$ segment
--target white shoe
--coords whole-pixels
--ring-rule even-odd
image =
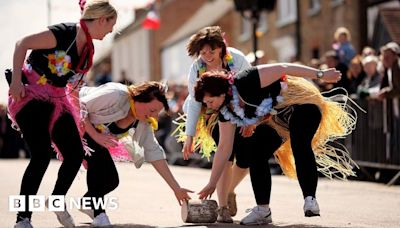
[[[103,212],[104,213],[101,213],[94,218],[92,223],[91,226],[94,227],[112,227],[112,225],[107,215]]]
[[[64,227],[69,228],[75,227],[75,224],[72,217],[66,209],[64,210],[66,211],[57,211],[53,212],[56,214],[58,220]]]
[[[307,196],[305,199],[304,208],[303,206],[304,212],[306,217],[319,216],[320,216],[320,211],[318,203],[316,199],[317,198],[315,198],[311,196]]]
[[[243,225],[260,225],[267,224],[272,222],[271,212],[269,208],[266,208],[261,206],[257,206],[252,209],[247,209],[246,212],[250,212],[250,214],[249,214],[241,220],[240,224]]]
[[[67,210],[65,205],[64,210],[65,211],[54,211],[57,217],[57,220],[65,227],[70,228],[75,227],[75,225],[74,221],[72,217]],[[45,204],[46,207],[49,208],[48,205],[48,199],[46,199]]]
[[[14,228],[33,228],[33,225],[32,227],[31,222],[29,218],[22,218],[24,219],[20,221],[15,224]]]
[[[87,215],[92,219],[94,219],[94,210],[92,209],[81,209],[83,208],[79,209],[79,211]]]

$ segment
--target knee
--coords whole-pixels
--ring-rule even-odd
[[[80,166],[82,162],[84,157],[83,154],[84,153],[78,153],[70,154],[66,156],[65,155],[64,157],[65,153],[63,154],[64,162],[67,162],[72,165],[79,166]]]
[[[113,175],[112,175],[107,182],[107,188],[106,192],[107,192],[106,194],[112,191],[118,187],[119,183],[119,177],[117,173]]]
[[[29,164],[30,166],[34,166],[36,169],[45,170],[46,170],[49,164],[51,159],[50,156],[34,156],[33,158],[32,156]]]
[[[112,190],[116,189],[119,185],[119,179],[118,175],[116,175],[113,182],[112,186]]]

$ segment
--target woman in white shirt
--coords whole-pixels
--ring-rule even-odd
[[[85,133],[84,137],[87,141],[89,147],[95,151],[89,156],[84,156],[87,163],[87,180],[88,190],[84,197],[93,197],[98,200],[102,198],[117,187],[119,182],[117,170],[113,161],[112,157],[117,157],[118,160],[133,160],[138,169],[143,162],[143,159],[138,158],[142,152],[146,161],[150,162],[171,188],[180,204],[185,200],[191,199],[187,193],[192,191],[180,187],[178,183],[173,176],[168,167],[164,151],[157,141],[153,132],[157,127],[156,119],[162,110],[168,111],[169,107],[165,96],[166,90],[164,85],[158,82],[147,82],[137,85],[128,86],[118,83],[111,82],[98,87],[85,87],[81,89],[80,96],[81,107],[85,124]],[[92,225],[97,226],[106,226],[111,224],[105,212],[104,208],[94,208],[92,203],[93,210],[81,210],[93,219]]]
[[[194,99],[194,87],[200,75],[207,71],[218,70],[225,70],[234,73],[248,68],[251,66],[241,51],[227,46],[224,39],[223,34],[219,26],[204,27],[191,37],[187,47],[188,55],[197,58],[193,63],[190,69],[189,75],[188,86],[189,94],[184,105],[184,110],[187,115],[185,130],[185,136],[180,140],[184,141],[183,151],[185,159],[188,159],[189,155],[195,151],[193,144],[200,145],[196,142],[200,137],[195,135],[196,131],[196,126],[201,118],[203,113],[201,109],[202,105]],[[218,222],[233,223],[231,216],[236,215],[237,210],[234,189],[238,185],[248,172],[248,168],[247,164],[237,164],[233,165],[233,161],[235,157],[235,151],[226,166],[223,174],[218,183],[217,191],[219,204]],[[212,132],[214,140],[218,139],[218,126]],[[239,150],[237,145],[233,151]],[[207,158],[210,154],[203,154]]]

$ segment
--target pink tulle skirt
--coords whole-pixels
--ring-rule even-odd
[[[80,117],[79,110],[74,108],[70,99],[73,99],[69,96],[69,92],[66,87],[56,87],[49,84],[41,84],[37,83],[40,77],[38,73],[33,70],[29,65],[25,65],[22,70],[26,77],[29,83],[28,85],[25,85],[25,97],[17,102],[10,95],[8,102],[8,108],[9,116],[12,122],[13,127],[17,130],[19,130],[18,124],[16,121],[16,116],[19,111],[29,102],[33,100],[38,100],[50,103],[54,105],[54,108],[49,125],[49,132],[51,133],[53,129],[55,123],[58,118],[64,113],[70,113],[73,117],[82,139],[83,130],[80,126]],[[60,152],[55,143],[52,140],[52,145],[56,152],[59,159],[63,160]],[[87,148],[83,140],[82,142],[86,153],[90,153],[90,148]]]
[[[117,162],[129,162],[133,161],[133,160],[130,154],[126,148],[123,142],[118,141],[118,145],[114,147],[111,147],[107,148],[113,160]]]

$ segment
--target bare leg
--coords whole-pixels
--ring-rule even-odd
[[[227,201],[229,190],[228,192],[232,177],[232,162],[227,162],[224,168],[224,170],[218,182],[217,183],[217,193],[218,197],[219,207],[227,206]]]
[[[217,192],[219,204],[217,222],[222,223],[232,223],[233,221],[231,217],[230,213],[228,209],[228,199],[229,187],[231,182],[232,176],[232,162],[227,162],[225,165],[223,172],[218,182],[217,183]]]
[[[249,172],[248,170],[250,169],[246,168],[240,168],[235,163],[232,167],[232,177],[229,190],[229,193],[234,193],[235,189],[248,173]]]

